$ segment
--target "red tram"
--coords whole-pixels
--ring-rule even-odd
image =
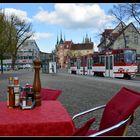
[[[122,48],[124,49],[109,50],[101,52],[96,52],[98,53],[91,54],[84,56],[72,58],[69,60],[68,71],[70,73],[85,75],[101,76],[108,77],[113,77],[126,78],[130,79],[135,77],[138,69],[138,66],[136,62],[136,50],[131,48]]]

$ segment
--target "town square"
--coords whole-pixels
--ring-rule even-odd
[[[62,3],[39,3],[35,4],[31,3],[14,3],[0,3],[0,136],[19,136],[23,137],[30,136],[41,136],[46,137],[50,136],[83,137],[96,137],[113,136],[140,137],[140,81],[140,24],[139,15],[140,3],[124,3],[120,4],[114,3],[68,3],[70,4]],[[32,6],[32,10],[28,9]]]

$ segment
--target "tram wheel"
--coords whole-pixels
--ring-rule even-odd
[[[124,79],[131,80],[131,76],[127,74],[124,74]]]
[[[95,71],[94,76],[98,76],[98,72],[97,74]]]

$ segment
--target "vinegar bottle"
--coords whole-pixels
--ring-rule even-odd
[[[7,101],[7,105],[9,108],[13,108],[15,104],[15,99],[14,90],[14,86],[13,85],[9,85],[8,88],[8,94]]]

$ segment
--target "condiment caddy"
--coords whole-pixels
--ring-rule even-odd
[[[7,96],[7,106],[10,108],[14,108],[29,109],[33,109],[35,106],[35,95],[32,87],[30,85],[29,87],[27,83],[25,86],[25,87],[20,86],[18,77],[9,77],[9,82]]]

